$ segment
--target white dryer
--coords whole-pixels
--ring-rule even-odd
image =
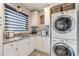
[[[52,40],[51,49],[51,56],[76,56],[77,54],[77,44],[75,40],[62,39],[61,39],[56,38]]]
[[[51,26],[52,24],[51,28],[52,32],[52,36],[53,38],[57,37],[55,38],[60,38],[73,39],[77,39],[77,10],[75,9],[67,11],[66,11],[53,14],[52,13],[51,20],[52,18],[51,22],[52,20]]]

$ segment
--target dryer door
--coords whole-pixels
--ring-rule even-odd
[[[73,49],[71,47],[64,43],[56,43],[52,48],[53,53],[57,56],[75,56]]]
[[[66,15],[62,15],[58,17],[54,23],[54,27],[55,31],[59,32],[60,33],[65,33],[70,31],[72,26],[72,21],[73,21],[71,17]]]

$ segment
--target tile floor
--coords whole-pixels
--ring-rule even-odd
[[[49,54],[45,53],[35,49],[29,56],[49,56]]]

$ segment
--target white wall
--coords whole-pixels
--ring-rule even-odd
[[[50,25],[50,7],[46,7],[45,9],[44,7],[44,13],[45,25]]]
[[[4,26],[4,8],[3,4],[0,3],[0,56],[2,55],[2,51],[3,49],[2,50],[3,46],[3,38]]]
[[[44,10],[43,9],[39,11],[39,15],[44,15]]]
[[[60,4],[64,4],[62,3],[49,3],[49,7],[52,7]]]

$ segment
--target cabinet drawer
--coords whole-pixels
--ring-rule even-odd
[[[6,50],[12,48],[17,47],[17,42],[12,42],[4,45],[4,50]]]

